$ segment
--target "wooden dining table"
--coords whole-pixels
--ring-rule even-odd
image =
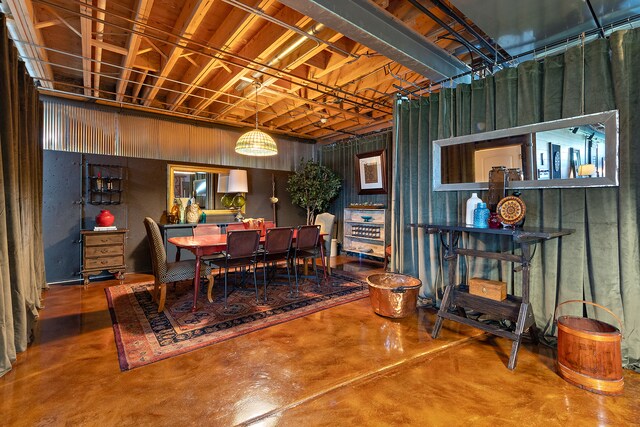
[[[180,261],[181,249],[188,250],[194,254],[196,263],[195,267],[194,292],[192,312],[197,311],[197,298],[199,293],[200,283],[199,276],[200,278],[201,258],[204,256],[216,254],[226,250],[227,246],[227,234],[218,234],[216,235],[188,236],[178,237],[172,237],[166,240],[177,247],[176,257],[176,261]],[[321,232],[319,241],[321,262],[323,268],[325,282],[328,278],[327,269],[325,264],[324,247],[324,238],[325,234]],[[265,244],[265,235],[260,236],[260,244]],[[295,242],[297,230],[294,230],[292,246]]]

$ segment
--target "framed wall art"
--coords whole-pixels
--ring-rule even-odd
[[[387,194],[387,186],[386,163],[385,150],[372,151],[372,152],[357,154],[355,159],[356,163],[355,167],[356,171],[356,180],[359,190],[358,194],[362,195],[371,194]]]

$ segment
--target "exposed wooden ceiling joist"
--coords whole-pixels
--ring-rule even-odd
[[[451,4],[471,2],[441,2],[393,0],[359,1],[300,0],[1,0],[9,16],[10,30],[30,73],[49,93],[83,98],[103,103],[243,127],[253,127],[257,111],[260,125],[271,132],[316,139],[323,142],[391,126],[394,98],[398,92],[420,94],[430,89],[432,81],[468,70],[475,58],[453,40],[442,37],[448,34],[431,16],[449,24],[461,36],[485,50],[496,45]],[[259,83],[257,108],[253,83]]]

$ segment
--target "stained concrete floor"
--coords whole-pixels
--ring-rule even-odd
[[[114,280],[92,283],[86,290],[79,286],[56,286],[45,292],[45,304],[33,346],[19,356],[13,370],[0,379],[0,426],[141,426],[145,425],[270,426],[462,426],[627,426],[640,424],[640,374],[625,370],[625,394],[619,397],[600,396],[570,385],[555,374],[553,349],[525,344],[520,350],[517,370],[509,371],[506,367],[511,341],[482,334],[477,330],[447,320],[437,341],[429,336],[436,316],[433,310],[421,309],[406,319],[393,320],[374,315],[367,299],[339,306],[127,372],[120,372],[104,287],[119,284]],[[364,272],[380,268],[380,264],[340,256],[334,262],[339,269]],[[148,275],[131,274],[125,279],[130,282],[150,279]]]

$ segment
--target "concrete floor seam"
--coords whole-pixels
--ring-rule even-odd
[[[359,375],[303,398],[245,421],[236,425],[247,427],[284,412],[305,403],[312,401],[330,393],[355,384],[365,382],[384,375],[409,363],[416,361],[420,359],[429,357],[466,343],[472,340],[477,340],[487,334],[481,333],[476,335],[460,339],[415,355],[382,367],[374,371]]]

